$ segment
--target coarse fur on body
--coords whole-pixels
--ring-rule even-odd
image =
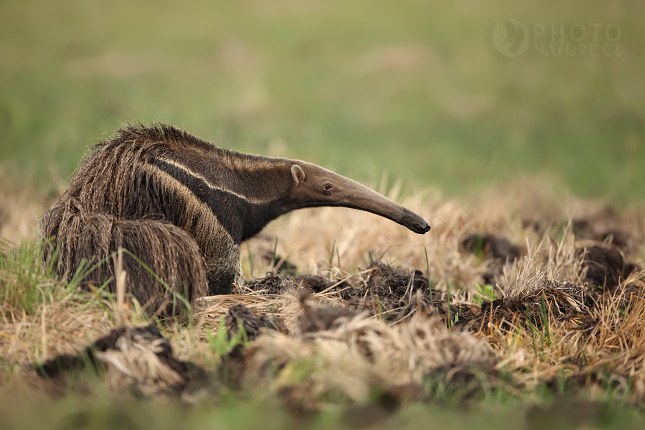
[[[342,206],[365,210],[387,217],[419,233],[426,233],[430,227],[421,217],[362,185],[315,165],[299,161],[245,154],[221,148],[170,125],[158,124],[147,126],[139,124],[122,127],[113,138],[93,146],[62,197],[42,217],[40,224],[44,238],[53,238],[46,260],[57,257],[60,278],[69,279],[75,274],[83,259],[100,261],[120,248],[127,248],[174,290],[190,300],[206,295],[231,293],[234,279],[239,272],[241,243],[258,233],[269,221],[295,209],[319,206]],[[131,257],[126,257],[124,269],[128,275],[130,292],[149,309],[157,309],[172,296],[154,277]],[[114,269],[110,261],[90,274],[85,281],[100,284],[114,275]]]

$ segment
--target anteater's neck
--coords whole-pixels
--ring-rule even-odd
[[[259,232],[272,220],[294,209],[287,204],[287,196],[290,184],[290,168],[294,161],[257,156],[217,149],[213,151],[192,154],[185,152],[167,153],[160,157],[156,157],[149,162],[174,178],[190,191],[190,198],[194,198],[207,205],[219,222],[228,232],[233,240],[238,243],[246,240]]]
[[[244,197],[243,201],[242,212],[240,219],[244,220],[241,241],[245,241],[261,231],[269,222],[294,209],[290,206],[287,198],[290,184],[290,169],[293,162],[289,160],[277,159],[256,156],[250,157],[244,155],[244,162],[233,167],[231,171],[235,178],[234,192]]]

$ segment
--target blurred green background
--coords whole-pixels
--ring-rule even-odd
[[[543,174],[579,195],[622,201],[640,200],[645,190],[645,30],[642,25],[644,2],[480,2],[474,1],[436,2],[405,0],[396,2],[299,0],[249,1],[64,1],[24,0],[0,2],[0,162],[3,168],[45,190],[72,174],[87,146],[106,137],[123,122],[159,120],[172,123],[217,144],[242,151],[304,159],[370,184],[378,183],[384,171],[404,181],[408,192],[434,184],[450,194],[514,180],[519,175]]]

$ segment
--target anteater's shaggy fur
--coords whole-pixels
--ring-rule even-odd
[[[213,150],[213,146],[173,127],[165,126],[144,127],[129,126],[122,129],[111,139],[93,146],[62,198],[45,213],[40,222],[41,230],[45,238],[53,238],[45,259],[57,258],[58,275],[63,279],[70,279],[77,271],[83,260],[96,263],[122,248],[132,251],[153,272],[169,286],[184,297],[193,298],[206,295],[208,284],[202,254],[196,240],[212,239],[212,225],[216,222],[210,211],[204,210],[194,198],[181,190],[169,179],[159,175],[147,164],[150,159],[183,144],[186,148],[200,146]],[[172,302],[172,294],[147,270],[129,255],[124,255],[124,269],[129,276],[128,289],[148,310],[156,310],[165,302]],[[85,284],[100,285],[114,275],[114,266],[110,260],[85,277]],[[113,291],[116,283],[110,282],[108,288]],[[194,237],[186,231],[193,231]]]
[[[416,214],[356,182],[315,165],[301,161],[244,154],[220,148],[169,125],[158,124],[153,126],[133,125],[124,127],[111,139],[93,146],[61,199],[52,206],[41,219],[41,229],[45,238],[54,238],[46,254],[46,261],[56,263],[61,278],[68,279],[75,275],[84,260],[96,263],[106,259],[121,247],[129,250],[163,281],[164,285],[133,257],[126,254],[124,271],[129,275],[129,291],[149,310],[165,309],[161,304],[173,302],[173,291],[191,300],[207,294],[223,294],[231,292],[235,277],[240,271],[240,244],[258,233],[267,223],[283,214],[299,208],[321,206],[342,206],[365,210],[388,218],[422,235],[430,229],[428,223]],[[102,285],[106,281],[110,290],[115,288],[113,266],[109,260],[84,278],[86,284]]]

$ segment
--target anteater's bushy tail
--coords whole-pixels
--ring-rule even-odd
[[[82,281],[84,286],[91,284],[98,287],[111,278],[108,290],[115,293],[114,264],[110,256],[120,248],[127,249],[146,265],[176,293],[180,294],[192,303],[194,299],[206,295],[208,284],[199,247],[195,241],[187,232],[168,222],[152,219],[128,220],[118,219],[110,215],[88,213],[76,199],[68,198],[57,202],[45,213],[40,222],[40,228],[45,239],[52,239],[47,248],[45,259],[50,264],[55,257],[54,265],[61,279],[69,280],[77,271],[84,259],[92,264],[105,260]],[[173,294],[129,254],[124,254],[123,267],[129,279],[127,292],[132,294],[148,312],[165,311],[173,301]]]

